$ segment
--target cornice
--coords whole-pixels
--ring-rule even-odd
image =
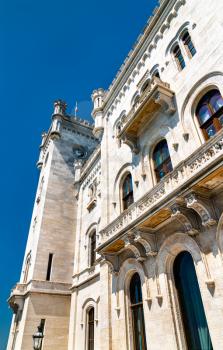
[[[144,62],[147,57],[150,57],[152,50],[156,48],[158,41],[162,39],[164,31],[170,27],[170,24],[173,18],[177,17],[178,11],[182,5],[186,4],[186,0],[164,0],[160,1],[160,5],[154,9],[153,14],[148,20],[143,32],[139,35],[137,40],[135,44],[122,65],[113,81],[109,87],[105,96],[104,101],[103,110],[104,108],[104,115],[109,112],[109,109],[113,103],[115,99],[119,100],[124,93],[121,91],[128,88],[124,85],[128,85],[132,81],[131,74],[136,75],[141,67],[144,66]]]

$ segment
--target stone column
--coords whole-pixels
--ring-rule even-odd
[[[103,260],[101,263],[100,268],[100,321],[99,319],[100,325],[100,350],[110,350],[112,349],[111,342],[111,283],[110,278],[109,267],[107,263]]]
[[[75,289],[72,294],[71,299],[70,318],[69,326],[68,345],[68,350],[74,350],[75,348],[75,342],[76,326],[76,322],[77,304],[77,289]]]

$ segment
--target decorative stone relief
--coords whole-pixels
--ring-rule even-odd
[[[216,220],[213,219],[211,215],[210,210],[206,208],[204,204],[203,205],[202,200],[195,192],[191,192],[185,196],[185,200],[188,208],[191,208],[195,210],[200,217],[202,222],[202,225],[205,226],[211,226],[216,224]]]
[[[193,227],[193,225],[190,220],[185,214],[185,211],[183,207],[177,203],[172,204],[170,207],[172,214],[171,213],[172,218],[175,218],[183,225],[185,233],[186,233],[191,236],[197,235],[199,233],[198,230]]]
[[[125,237],[124,240],[125,244],[125,248],[129,249],[134,253],[135,257],[138,261],[145,261],[145,256],[144,258],[138,248],[134,245],[134,238],[130,237]]]

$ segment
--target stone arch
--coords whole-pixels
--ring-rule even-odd
[[[193,134],[199,145],[205,142],[205,141],[195,114],[196,107],[201,97],[211,89],[218,89],[223,96],[223,73],[219,71],[215,71],[205,75],[195,83],[186,96],[181,108],[180,115],[183,128],[184,132],[188,133],[188,126],[190,126],[190,130],[192,134]]]
[[[96,231],[97,231],[97,227],[98,223],[96,221],[92,223],[91,223],[87,230],[86,229],[86,234],[84,235],[89,236],[90,233],[91,235],[91,232],[95,230]]]
[[[140,95],[139,91],[137,90],[132,97],[131,102],[131,106],[132,106],[136,105],[134,104],[137,103],[138,99],[139,99]]]
[[[90,265],[90,242],[91,236],[95,231],[96,235],[96,243],[98,239],[97,231],[98,233],[98,224],[97,222],[93,222],[88,228],[85,234],[84,242],[85,254],[87,254],[87,258],[88,266]]]
[[[216,239],[218,247],[219,250],[222,256],[223,259],[223,212],[221,215],[217,226]]]
[[[177,32],[168,45],[165,52],[165,56],[166,56],[172,51],[174,46],[178,43],[180,37],[185,30],[189,30],[188,28],[192,27],[191,26],[189,21],[187,21],[181,25]]]
[[[112,202],[116,204],[114,205],[118,204],[118,207],[121,208],[120,204],[121,202],[120,194],[120,190],[122,185],[122,178],[123,180],[126,174],[129,173],[132,175],[133,178],[133,174],[132,163],[126,163],[122,165],[122,166],[119,170],[115,178],[114,184],[113,187],[113,194],[112,198],[113,198]]]
[[[119,116],[116,120],[113,126],[113,131],[114,135],[117,135],[117,131],[118,125],[122,123],[123,118],[125,118],[126,114],[126,110],[122,110],[122,111],[119,115]]]
[[[167,136],[168,133],[170,128],[168,125],[162,125],[159,131],[159,135],[151,135],[147,143],[142,146],[141,159],[141,168],[142,174],[146,174],[147,171],[150,172],[150,176],[152,179],[154,185],[155,183],[155,179],[153,174],[154,172],[152,157],[153,152],[156,146],[162,139],[166,139],[168,145],[169,147],[169,142]]]
[[[98,321],[98,306],[100,299],[100,297],[98,297],[96,301],[93,297],[90,297],[86,299],[82,305],[81,316],[81,325],[83,326],[85,324],[86,320],[85,314],[86,315],[88,310],[92,307],[94,308],[95,312],[95,321]]]
[[[171,273],[172,267],[173,262],[176,256],[182,251],[188,251],[191,255],[195,264],[201,261],[203,262],[205,272],[207,279],[210,279],[210,275],[206,261],[204,261],[204,257],[202,252],[199,246],[196,241],[185,233],[176,233],[165,239],[158,253],[156,261],[156,271],[157,277],[164,273]]]
[[[138,273],[140,277],[141,283],[142,292],[142,296],[144,307],[145,305],[145,301],[148,300],[148,289],[147,284],[148,286],[147,272],[143,264],[140,263],[133,258],[128,258],[122,263],[118,276],[115,278],[116,282],[116,290],[115,288],[116,296],[116,309],[119,314],[121,311],[125,314],[125,329],[127,337],[127,342],[130,347],[133,341],[132,336],[132,331],[130,319],[131,318],[130,313],[130,309],[129,305],[130,301],[130,293],[129,288],[131,279],[134,273]]]
[[[195,265],[195,269],[197,277],[198,285],[199,285],[203,303],[207,302],[207,298],[205,294],[204,289],[202,286],[204,283],[209,287],[213,288],[214,283],[211,279],[207,261],[205,256],[196,241],[185,233],[178,232],[165,239],[159,251],[156,262],[155,271],[159,286],[159,280],[163,280],[162,286],[167,289],[166,294],[168,299],[168,303],[171,305],[171,309],[176,337],[177,340],[183,349],[185,346],[184,333],[183,328],[182,319],[180,315],[180,308],[179,301],[174,280],[173,265],[174,261],[178,254],[186,250],[191,256]],[[159,290],[160,294],[162,298],[162,291]]]
[[[116,297],[117,307],[119,307],[119,294],[122,289],[126,294],[127,290],[132,276],[136,271],[139,275],[141,280],[143,293],[146,298],[148,298],[148,273],[144,265],[138,261],[134,258],[127,258],[122,264],[118,273],[116,283]]]

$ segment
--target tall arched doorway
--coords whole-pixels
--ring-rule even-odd
[[[184,251],[179,254],[175,259],[173,268],[175,283],[177,291],[181,314],[188,350],[211,350],[213,349],[210,336],[202,300],[198,283],[195,269],[192,257],[188,252]]]
[[[143,306],[142,295],[141,282],[140,277],[138,273],[134,273],[134,274],[131,279],[130,284],[130,304],[131,312],[132,324],[134,343],[134,350],[146,350],[146,343],[145,332],[144,317]]]

